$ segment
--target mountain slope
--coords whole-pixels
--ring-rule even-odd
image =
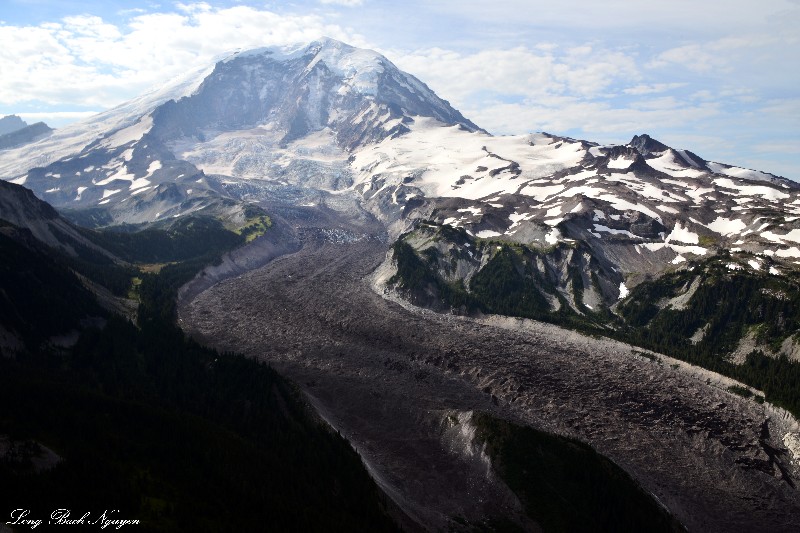
[[[76,256],[79,249],[87,249],[99,255],[113,258],[112,254],[94,244],[91,240],[87,239],[83,233],[63,218],[59,214],[52,206],[36,197],[30,189],[11,183],[0,181],[0,219],[18,227],[27,229],[39,241],[53,248],[61,250],[71,256]]]
[[[36,515],[62,504],[74,508],[91,501],[123,518],[136,519],[148,531],[277,529],[396,531],[382,496],[349,443],[318,420],[294,386],[264,364],[204,348],[187,339],[168,314],[178,286],[205,264],[180,261],[163,267],[160,274],[140,272],[138,325],[103,308],[87,281],[73,272],[73,257],[63,252],[76,246],[67,233],[45,232],[48,238],[65,239],[59,248],[38,240],[32,231],[5,221],[2,214],[35,229],[70,228],[53,209],[20,186],[0,182],[0,352],[0,401],[5,406],[0,421],[0,502],[21,501]],[[187,216],[176,240],[200,243],[205,258],[227,244],[216,242],[217,230]],[[142,240],[150,254],[170,253],[195,259],[181,242],[159,248],[152,228]],[[134,233],[126,234],[113,245],[133,259],[141,254]]]
[[[4,259],[0,263],[0,358],[15,356],[28,350],[40,350],[43,343],[59,343],[59,338],[67,339],[87,324],[107,316],[90,291],[86,289],[75,274],[53,254],[51,249],[39,242],[29,231],[0,220],[0,255]]]
[[[463,228],[476,238],[531,245],[543,249],[561,243],[583,242],[604,265],[621,273],[615,281],[618,291],[604,291],[605,299],[617,299],[622,281],[635,285],[647,274],[657,274],[664,268],[694,258],[707,257],[722,249],[748,251],[788,264],[800,258],[799,239],[800,187],[789,180],[757,172],[746,174],[745,170],[682,156],[680,151],[662,146],[660,153],[636,148],[638,137],[625,146],[603,146],[542,134],[519,137],[491,137],[430,127],[395,140],[386,141],[356,154],[354,165],[361,175],[357,189],[387,212],[399,215],[408,203],[426,203],[420,213],[436,223]],[[413,171],[414,157],[428,163]]]
[[[771,249],[773,257],[800,259],[794,219],[780,220],[800,212],[800,199],[796,183],[764,173],[707,161],[691,152],[671,148],[645,135],[634,137],[628,145],[606,146],[544,134],[494,138],[473,124],[414,77],[400,71],[384,57],[328,38],[292,50],[262,49],[235,54],[127,104],[21,150],[0,154],[0,175],[27,186],[59,208],[109,210],[115,222],[147,222],[187,214],[225,202],[281,198],[317,202],[343,190],[358,194],[374,214],[391,224],[415,209],[419,216],[437,212],[436,221],[464,227],[479,237],[549,245],[567,239],[585,240],[592,248],[621,249],[610,263],[625,272],[650,271],[636,255],[648,255],[667,263],[712,253],[715,246],[759,252]],[[395,235],[409,226],[401,220]],[[42,152],[28,163],[33,149]]]

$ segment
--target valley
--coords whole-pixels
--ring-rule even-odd
[[[795,486],[800,473],[782,439],[787,432],[799,429],[777,409],[728,392],[731,380],[618,342],[589,337],[553,326],[491,317],[478,320],[431,312],[392,301],[372,289],[391,274],[385,261],[389,247],[381,224],[366,218],[354,221],[323,208],[273,208],[284,222],[282,239],[295,239],[298,249],[179,301],[180,324],[197,339],[221,350],[236,351],[267,362],[299,384],[316,409],[355,446],[381,486],[413,521],[434,529],[450,527],[458,516],[472,522],[491,515],[516,516],[522,523],[520,502],[488,465],[466,426],[457,431],[455,420],[468,421],[470,412],[482,412],[585,441],[625,469],[690,531],[788,531],[800,518],[800,507]]]
[[[800,522],[800,332],[800,184],[781,176],[710,160],[639,133],[625,144],[605,144],[542,132],[493,136],[381,54],[324,37],[309,43],[230,52],[128,102],[54,131],[35,124],[0,148],[0,228],[7,251],[1,288],[0,347],[7,356],[6,396],[22,398],[19,411],[0,426],[8,434],[48,397],[59,398],[65,383],[95,375],[80,393],[104,395],[90,411],[97,430],[104,402],[145,400],[155,409],[166,401],[177,419],[189,412],[204,419],[208,434],[231,430],[248,445],[225,478],[247,497],[226,491],[228,502],[269,501],[289,529],[308,522],[307,508],[326,508],[319,522],[343,510],[341,529],[369,523],[392,530],[385,503],[404,530],[790,531]],[[125,497],[152,518],[169,507],[173,519],[192,514],[197,475],[214,477],[221,467],[178,469],[182,489],[164,494],[165,472]],[[47,418],[40,414],[26,437],[44,439]],[[280,471],[267,492],[252,489],[271,471]],[[52,372],[53,382],[37,389],[38,371]],[[270,461],[260,470],[247,468],[250,456]],[[66,429],[57,437],[73,444],[80,435]],[[144,438],[144,451],[162,438],[158,432]],[[66,486],[48,477],[54,498]],[[65,458],[92,455],[77,445]],[[9,470],[5,479],[37,482]],[[62,409],[69,417],[81,412],[67,401]],[[347,443],[353,443],[379,491]],[[148,464],[145,452],[130,468]],[[213,450],[231,448],[226,436]],[[123,420],[110,434],[129,430]]]

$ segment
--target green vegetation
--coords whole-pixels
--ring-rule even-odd
[[[175,291],[187,279],[192,277],[211,254],[165,266],[157,273],[141,273],[139,325],[104,313],[60,258],[52,259],[43,247],[8,237],[6,229],[0,236],[0,288],[2,325],[25,333],[26,349],[13,359],[0,358],[0,433],[18,444],[22,453],[0,459],[0,498],[6,515],[15,508],[30,508],[34,515],[46,516],[57,507],[85,510],[120,509],[119,516],[142,520],[136,531],[396,531],[386,512],[386,502],[349,443],[316,419],[306,406],[298,390],[265,365],[236,355],[216,353],[187,339],[173,321]],[[102,329],[84,328],[76,344],[70,349],[51,349],[46,340],[52,334],[78,326],[84,316],[103,316],[106,322]],[[31,460],[42,444],[63,458],[55,467],[37,472]],[[204,243],[217,243],[214,253],[219,255],[229,241],[203,237],[202,232],[195,234]]]
[[[462,284],[454,284],[448,283],[432,270],[426,262],[422,260],[408,243],[401,239],[393,245],[394,258],[398,266],[398,272],[389,280],[389,284],[395,284],[408,294],[416,304],[437,308],[446,306],[450,308],[460,308],[467,312],[474,312],[480,308],[479,304],[465,289]],[[427,250],[428,261],[436,261],[436,250],[432,248]]]
[[[198,216],[179,217],[169,228],[151,228],[133,233],[129,233],[106,230],[85,230],[85,233],[91,240],[125,261],[132,263],[161,263],[181,261],[208,256],[210,250],[216,253],[221,250],[227,251],[244,243],[245,237],[225,228],[222,222],[214,218]]]
[[[436,248],[432,246],[418,253],[406,240],[410,235],[402,236],[393,246],[393,256],[399,271],[388,281],[407,295],[414,304],[440,309],[458,309],[466,313],[482,312],[529,318],[564,325],[591,334],[603,333],[607,330],[606,324],[615,316],[606,311],[592,312],[582,304],[583,278],[578,267],[570,266],[568,270],[576,296],[576,303],[585,310],[584,315],[575,312],[565,298],[556,289],[552,273],[540,271],[536,260],[548,253],[561,253],[559,249],[540,250],[517,244],[491,242],[470,238],[462,228],[438,227],[422,222],[419,227],[426,232],[432,232],[431,243],[438,240],[463,245],[468,243],[472,248],[490,256],[488,263],[473,276],[467,290],[462,280],[448,282],[441,277],[440,271],[452,271],[452,264],[458,257],[441,258]],[[560,303],[560,311],[552,311],[548,296]]]
[[[94,208],[78,209],[60,209],[59,212],[62,216],[78,226],[86,228],[99,228],[113,223],[113,219],[107,210],[99,207]]]
[[[76,252],[76,256],[69,255],[64,252],[58,252],[48,251],[49,255],[57,256],[58,260],[80,274],[108,288],[114,295],[122,297],[126,296],[130,288],[131,278],[137,275],[137,270],[134,266],[118,264],[110,257],[99,250],[77,242],[73,240],[67,235],[60,232],[55,228],[50,228],[62,243],[68,243]]]
[[[734,393],[745,398],[752,398],[759,403],[763,403],[764,399],[761,395],[754,395],[750,389],[738,385],[734,385],[727,388],[729,391]]]
[[[636,287],[627,301],[619,310],[627,325],[616,334],[620,339],[673,356],[721,373],[764,391],[766,399],[789,410],[800,417],[800,363],[789,361],[785,356],[774,358],[757,351],[749,355],[743,365],[735,365],[727,360],[726,355],[736,349],[740,338],[752,330],[760,344],[776,352],[784,339],[800,329],[800,280],[791,277],[765,276],[745,270],[730,271],[726,266],[726,260],[712,259],[695,265],[692,271],[684,271],[668,274],[654,281],[644,283]],[[698,289],[683,309],[659,308],[656,302],[678,295],[698,275],[701,279]],[[689,340],[695,332],[705,327],[703,339],[694,344]]]
[[[440,257],[437,248],[431,247],[418,252],[406,241],[410,235],[402,236],[393,247],[399,272],[390,281],[404,291],[414,303],[440,309],[461,308],[465,313],[486,312],[529,318],[561,325],[592,335],[604,335],[687,361],[724,374],[765,392],[766,399],[789,410],[800,418],[800,363],[769,356],[760,351],[752,353],[742,366],[727,361],[727,355],[736,349],[741,338],[751,332],[765,351],[778,352],[785,339],[800,330],[800,276],[769,276],[744,269],[732,271],[726,267],[731,257],[716,257],[636,286],[615,315],[606,310],[577,313],[555,288],[555,282],[536,266],[539,254],[559,253],[558,248],[546,251],[526,247],[472,239],[462,230],[422,223],[417,230],[434,242],[452,243],[463,249],[467,243],[491,258],[472,278],[467,289],[463,284],[444,281],[439,272],[453,272],[448,263],[459,253],[456,249],[450,258]],[[577,304],[581,309],[584,290],[582,273],[574,264],[567,269]],[[665,303],[686,292],[699,276],[698,288],[681,309],[672,308]],[[559,311],[552,311],[545,293],[558,299],[561,305]],[[701,328],[705,334],[695,343],[691,339]]]
[[[470,288],[476,299],[481,302],[487,311],[493,313],[534,318],[542,318],[548,314],[550,309],[548,301],[537,288],[537,282],[541,286],[543,282],[538,272],[531,269],[530,264],[523,261],[522,255],[515,252],[510,246],[503,246],[472,279],[470,283]]]
[[[700,235],[698,244],[703,247],[708,248],[713,247],[717,245],[717,238],[713,236],[709,235]]]
[[[189,216],[180,218],[167,226],[153,227],[137,231],[128,226],[124,232],[120,228],[91,230],[81,229],[84,235],[91,241],[129,264],[120,264],[98,250],[76,242],[67,235],[54,230],[62,242],[68,243],[76,251],[77,257],[59,253],[59,260],[80,274],[106,287],[116,296],[137,299],[142,276],[159,273],[161,269],[168,265],[180,271],[197,271],[201,265],[216,263],[223,254],[264,234],[271,225],[271,219],[259,208],[251,206],[244,211],[248,221],[240,228],[228,229],[220,220],[205,216]]]
[[[41,344],[49,342],[50,337],[67,333],[80,327],[80,320],[86,316],[103,314],[91,293],[82,286],[75,274],[61,264],[46,247],[38,243],[27,230],[6,226],[0,236],[0,325],[17,333],[28,348],[35,349]]]
[[[271,219],[266,215],[258,215],[249,220],[241,227],[235,230],[236,233],[245,237],[245,241],[249,242],[265,234],[272,224]]]
[[[627,474],[622,469],[587,445],[575,440],[546,433],[505,421],[481,413],[472,416],[478,430],[475,436],[483,442],[497,472],[520,499],[527,514],[548,532],[559,531],[570,532],[595,531],[634,532],[683,531],[681,525]]]

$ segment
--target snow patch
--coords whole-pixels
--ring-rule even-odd
[[[116,180],[127,181],[133,181],[135,178],[133,174],[128,173],[127,167],[123,165],[117,169],[117,171],[110,175],[106,178],[102,180],[95,183],[96,185],[101,186],[107,185]]]
[[[629,294],[630,293],[624,282],[621,282],[619,286],[619,295],[618,299],[620,300],[626,298]]]
[[[634,234],[627,230],[613,229],[603,225],[598,224],[594,224],[594,230],[600,232],[605,232],[613,234],[625,235],[631,238],[642,239],[642,238]]]
[[[150,163],[147,169],[147,173],[150,177],[155,171],[161,169],[163,164],[159,161],[157,160]]]
[[[552,245],[556,245],[559,241],[561,237],[560,231],[557,228],[553,227],[549,233],[545,236],[545,240],[547,244]]]
[[[760,196],[765,199],[775,201],[785,199],[790,197],[790,195],[772,187],[740,184],[735,183],[733,180],[726,178],[718,178],[713,181],[714,184],[720,187],[733,190],[738,190],[740,195],[755,196]]]
[[[787,249],[780,249],[775,251],[775,255],[786,258],[793,257],[800,257],[800,250],[796,247],[792,247]]]
[[[754,180],[757,181],[769,181],[774,177],[770,174],[758,171],[737,167],[725,165],[713,162],[708,162],[707,165],[711,171],[717,174],[721,174],[737,178]]]
[[[690,231],[682,226],[682,224],[679,220],[675,225],[671,233],[666,238],[665,242],[675,241],[687,244],[699,244],[699,236],[695,233]]]
[[[151,184],[151,183],[148,179],[144,178],[140,178],[138,179],[134,179],[131,183],[130,187],[129,188],[130,190],[134,190],[142,188],[147,186]]]
[[[621,157],[619,158],[613,159],[608,162],[607,167],[613,169],[628,169],[633,162],[633,161]]]
[[[800,243],[800,229],[794,229],[789,232],[785,234],[777,234],[773,232],[769,231],[762,232],[760,235],[764,238],[774,242],[781,243],[785,241],[789,241],[793,242]]]
[[[707,225],[708,228],[717,233],[728,236],[739,233],[745,229],[746,225],[741,219],[730,219],[722,217],[717,217],[714,222]]]
[[[704,256],[709,252],[706,248],[698,246],[690,246],[678,245],[671,243],[644,243],[641,245],[651,251],[658,251],[665,248],[670,249],[679,254],[691,254]]]
[[[682,177],[695,178],[702,175],[703,172],[694,168],[686,168],[684,163],[676,160],[677,153],[671,150],[667,150],[659,157],[646,160],[647,165],[658,171],[673,177]]]
[[[147,186],[134,190],[131,194],[131,196],[137,195],[145,192],[153,188],[152,186]]]
[[[676,150],[677,153],[690,165],[696,168],[700,168],[702,166],[694,160],[694,159],[689,156],[685,150]]]

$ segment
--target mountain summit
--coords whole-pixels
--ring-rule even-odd
[[[220,62],[192,95],[159,107],[153,114],[154,127],[151,132],[160,140],[169,141],[212,129],[227,131],[261,127],[282,144],[298,139],[327,128],[334,134],[338,145],[349,150],[361,145],[408,131],[405,125],[414,116],[432,117],[446,125],[459,125],[472,132],[479,129],[413,76],[402,72],[383,56],[372,51],[359,49],[329,38],[324,38],[289,53],[273,48],[267,48],[238,53]]]
[[[39,197],[62,209],[104,211],[106,223],[147,223],[200,211],[232,210],[243,202],[276,201],[303,204],[360,203],[398,235],[422,219],[461,229],[476,238],[547,247],[566,242],[583,242],[608,276],[596,288],[596,303],[610,304],[642,276],[721,250],[742,250],[778,260],[799,260],[800,188],[796,183],[765,173],[708,161],[690,151],[671,148],[643,133],[627,144],[609,146],[542,133],[495,138],[475,125],[413,76],[401,71],[382,55],[325,38],[293,49],[265,48],[235,53],[162,88],[29,145],[0,153],[0,176],[32,189]]]

